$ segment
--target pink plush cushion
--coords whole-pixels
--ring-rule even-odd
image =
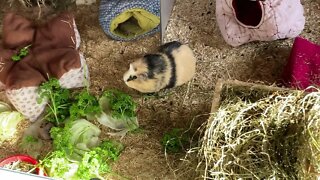
[[[288,62],[284,70],[283,79],[286,85],[300,89],[304,89],[311,85],[320,86],[320,46],[310,42],[308,40],[298,37],[297,37],[294,42]]]
[[[300,0],[269,0],[261,1],[239,0],[216,0],[216,12],[217,22],[223,37],[227,43],[235,47],[253,41],[270,41],[278,39],[293,38],[298,36],[304,28],[305,20],[303,7]]]

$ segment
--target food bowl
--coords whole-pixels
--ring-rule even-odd
[[[38,161],[32,157],[27,155],[12,155],[14,156],[10,156],[1,160],[0,161],[0,167],[5,167],[5,166],[15,162],[19,161],[36,166],[38,163]],[[46,176],[42,168],[37,167],[36,169],[35,167],[35,174],[42,176]]]

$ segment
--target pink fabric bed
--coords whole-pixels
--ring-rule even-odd
[[[253,41],[270,41],[278,39],[293,38],[298,36],[304,28],[305,20],[303,7],[300,0],[267,0],[263,1],[241,0],[216,0],[216,14],[217,22],[223,37],[228,44],[235,47]]]

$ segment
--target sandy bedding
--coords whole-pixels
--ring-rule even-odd
[[[98,5],[73,8],[76,15],[76,22],[82,39],[81,48],[87,61],[91,77],[91,92],[98,94],[109,88],[116,88],[131,94],[139,104],[138,117],[142,132],[130,134],[121,141],[126,147],[120,158],[114,165],[114,171],[123,177],[131,179],[194,179],[194,173],[187,168],[181,171],[173,171],[180,167],[181,163],[180,159],[185,154],[170,155],[166,157],[159,142],[165,132],[175,127],[188,128],[193,121],[192,131],[205,122],[211,107],[211,101],[216,80],[220,78],[228,78],[246,81],[260,81],[268,83],[276,82],[288,57],[293,40],[292,39],[270,42],[250,43],[237,48],[233,48],[224,42],[215,21],[215,9],[214,0],[203,1],[185,0],[177,0],[168,28],[166,41],[179,40],[190,45],[198,58],[196,75],[190,83],[169,91],[163,91],[151,97],[146,96],[126,87],[122,79],[122,75],[127,69],[133,57],[138,57],[150,52],[155,51],[159,44],[159,34],[132,42],[119,42],[109,39],[100,28],[98,20]],[[306,23],[302,36],[316,43],[320,44],[320,0],[304,0]],[[13,143],[5,143],[0,148],[0,158],[10,154],[20,153]],[[6,101],[5,95],[1,92],[1,99]],[[7,9],[1,8],[1,16]],[[5,4],[2,0],[0,4]]]

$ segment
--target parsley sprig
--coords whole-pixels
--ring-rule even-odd
[[[117,90],[107,90],[103,93],[103,97],[107,99],[110,110],[111,108],[111,113],[113,118],[121,119],[126,118],[132,118],[136,117],[136,106],[137,106],[132,97],[129,95]]]
[[[39,88],[39,104],[45,99],[49,100],[45,118],[46,120],[55,124],[56,125],[61,125],[66,119],[70,119],[75,120],[79,118],[84,117],[92,113],[99,113],[101,110],[97,98],[89,93],[88,90],[84,90],[79,93],[71,93],[69,89],[62,88],[59,83],[59,79],[51,78],[46,82],[42,83]]]
[[[69,90],[61,87],[58,80],[54,78],[50,78],[47,82],[41,84],[39,88],[39,94],[40,98],[38,99],[38,103],[41,103],[44,99],[48,99],[49,100],[48,107],[46,111],[46,114],[45,119],[50,122],[55,123],[53,124],[59,125],[63,122],[70,116],[69,107],[71,104],[70,94],[71,94]]]
[[[85,117],[92,114],[97,114],[101,112],[101,107],[100,109],[99,103],[96,97],[90,94],[88,91],[84,90],[79,93],[76,93],[74,97],[74,101],[70,108],[70,116],[72,119],[76,119],[80,117]]]
[[[11,59],[14,61],[19,61],[23,58],[27,56],[29,53],[29,48],[31,45],[31,44],[27,46],[26,46],[21,49],[20,49],[19,53],[12,56]]]

